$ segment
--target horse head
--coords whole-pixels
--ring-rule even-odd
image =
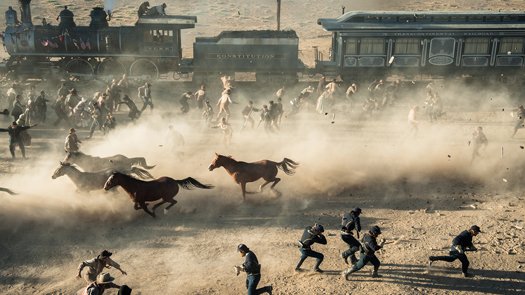
[[[71,164],[60,161],[60,165],[54,172],[52,176],[52,179],[55,179],[64,175],[65,175],[66,166],[67,167],[71,167]]]
[[[112,173],[110,177],[107,180],[104,185],[104,190],[106,190],[106,191],[111,189],[118,185],[119,185],[119,183],[116,176],[118,175],[118,172],[114,172],[116,173]]]
[[[227,157],[223,156],[224,155],[220,155],[216,153],[214,154],[216,155],[215,157],[211,164],[210,164],[208,168],[210,172],[211,171],[215,169],[223,166]]]

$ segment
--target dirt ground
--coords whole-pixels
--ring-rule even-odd
[[[0,294],[72,294],[83,286],[82,280],[75,279],[77,265],[83,260],[94,257],[103,249],[111,250],[128,275],[123,277],[117,270],[109,269],[119,283],[131,286],[137,294],[239,294],[244,292],[244,277],[233,274],[233,266],[243,262],[236,251],[237,244],[245,243],[257,254],[262,265],[262,285],[272,283],[276,294],[366,294],[378,288],[389,294],[521,294],[525,289],[523,270],[525,245],[522,184],[524,157],[522,130],[511,140],[513,118],[509,115],[513,103],[503,89],[486,90],[483,95],[474,95],[476,89],[464,85],[462,96],[472,98],[472,104],[452,106],[458,89],[439,88],[445,100],[446,114],[439,122],[431,123],[420,113],[420,130],[416,136],[410,135],[406,120],[407,108],[425,97],[422,89],[408,87],[396,105],[365,120],[357,120],[359,108],[349,110],[343,105],[335,109],[326,116],[307,111],[296,117],[284,120],[281,132],[267,136],[261,128],[241,131],[240,111],[249,97],[256,96],[256,105],[261,105],[271,93],[266,90],[239,87],[232,112],[234,134],[232,146],[224,147],[220,131],[204,127],[197,110],[184,117],[177,112],[177,103],[166,92],[182,93],[183,89],[168,83],[158,83],[155,93],[157,108],[152,112],[147,111],[137,124],[127,123],[124,111],[117,114],[121,127],[105,137],[97,134],[95,139],[83,142],[82,149],[87,154],[103,156],[121,153],[131,156],[145,156],[149,163],[158,165],[151,172],[156,176],[169,176],[180,179],[190,176],[216,187],[211,190],[181,191],[176,199],[180,202],[166,214],[154,219],[134,209],[125,193],[78,193],[70,180],[65,177],[52,180],[50,176],[64,155],[61,151],[66,130],[40,126],[31,131],[35,142],[28,150],[29,160],[9,161],[5,135],[2,141],[2,185],[17,191],[16,197],[3,194],[0,220]],[[369,265],[346,283],[339,274],[346,267],[339,255],[345,248],[338,232],[341,213],[356,206],[363,208],[362,221],[365,230],[374,225],[380,225],[386,239],[392,241],[381,255],[383,279],[372,279]],[[207,171],[215,151],[244,161],[290,158],[300,163],[295,175],[287,176],[280,172],[282,180],[277,187],[284,195],[278,198],[269,191],[258,194],[249,194],[245,203],[241,201],[240,189],[222,169]],[[484,232],[474,239],[480,251],[469,255],[474,278],[462,278],[458,262],[452,264],[438,263],[428,272],[427,256],[447,253],[452,237],[473,224],[479,225]],[[295,245],[305,227],[316,222],[324,224],[329,245],[313,247],[325,254],[324,275],[310,272],[314,261],[304,263],[305,272],[295,273],[293,269],[299,258],[299,250]],[[471,147],[467,143],[477,125],[483,126],[490,143],[480,159],[470,164]],[[184,136],[185,146],[174,146],[167,135],[169,123]],[[298,85],[289,93],[297,93],[303,85]],[[81,140],[87,135],[87,130],[80,130]],[[249,190],[255,190],[258,183],[248,185]]]
[[[155,166],[151,174],[181,179],[190,176],[216,187],[211,190],[180,191],[176,198],[179,202],[166,214],[153,219],[141,211],[135,211],[127,195],[120,189],[114,193],[96,192],[80,194],[66,176],[54,180],[50,177],[64,156],[63,143],[68,128],[42,124],[31,130],[33,145],[27,149],[29,160],[11,160],[7,147],[7,134],[0,134],[0,186],[12,188],[18,195],[0,194],[0,294],[74,294],[86,284],[75,277],[78,264],[97,255],[103,249],[109,249],[128,275],[109,269],[118,284],[126,284],[134,289],[133,294],[245,294],[244,274],[236,277],[232,267],[243,262],[236,250],[238,243],[245,243],[256,253],[262,266],[261,286],[273,284],[275,294],[367,294],[378,291],[387,294],[525,294],[525,231],[523,181],[525,158],[525,131],[520,130],[514,138],[510,137],[515,120],[510,113],[523,99],[502,84],[482,88],[457,81],[451,84],[437,83],[436,87],[444,100],[446,113],[438,122],[430,123],[421,109],[418,135],[411,135],[406,119],[411,105],[423,105],[425,94],[420,85],[406,85],[397,102],[386,111],[360,118],[360,103],[353,107],[343,104],[322,116],[308,110],[293,118],[284,118],[281,132],[266,135],[262,127],[240,131],[242,123],[240,112],[250,98],[259,106],[271,99],[278,86],[262,90],[239,84],[232,98],[237,102],[232,108],[233,142],[227,147],[223,145],[220,130],[205,127],[197,110],[183,117],[178,110],[179,94],[196,87],[185,84],[154,83],[155,111],[147,111],[137,123],[128,123],[124,111],[117,114],[119,128],[105,137],[97,133],[93,140],[84,140],[81,149],[88,154],[104,157],[119,153],[131,156],[143,156]],[[283,1],[283,27],[298,30],[305,53],[315,44],[329,44],[329,38],[315,23],[316,18],[339,15],[341,4],[348,9],[444,9],[523,9],[522,1]],[[184,38],[188,51],[194,36],[214,35],[220,31],[240,27],[247,29],[273,25],[274,0],[237,2],[225,1],[193,1],[182,7],[179,1],[167,1],[169,13],[198,15],[199,27]],[[363,229],[379,224],[388,243],[380,255],[382,279],[371,278],[371,265],[355,274],[349,283],[339,275],[346,266],[339,255],[346,247],[338,235],[341,214],[357,206],[361,207]],[[223,169],[207,171],[215,152],[248,162],[264,159],[279,161],[286,157],[301,163],[294,176],[279,172],[281,198],[268,191],[249,195],[243,203],[240,189]],[[462,278],[458,261],[450,264],[436,262],[431,270],[427,268],[428,255],[446,255],[453,237],[475,223],[484,231],[473,240],[479,252],[468,254],[474,278]],[[328,244],[313,247],[326,255],[321,274],[310,272],[314,262],[308,258],[299,274],[293,271],[300,255],[296,243],[305,227],[316,222],[325,225]],[[490,144],[472,164],[470,137],[477,126],[483,126]],[[133,23],[137,1],[116,1],[116,23]],[[33,16],[57,15],[62,1],[34,1]],[[89,8],[99,2],[74,0],[69,3],[87,15]],[[90,97],[102,84],[76,85],[81,94]],[[300,84],[288,89],[284,110],[289,110],[287,102],[307,85]],[[184,145],[174,141],[168,127],[171,123],[184,138]],[[299,15],[289,13],[300,2],[310,8]],[[213,105],[220,92],[212,87],[208,92]],[[56,86],[36,85],[52,94]],[[8,126],[10,118],[0,117],[0,126]],[[78,131],[82,140],[87,136],[87,129]],[[247,186],[254,191],[261,181]],[[1,1],[0,8],[4,9],[8,1]]]

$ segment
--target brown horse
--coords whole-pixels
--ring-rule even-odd
[[[164,210],[164,214],[170,208],[178,202],[174,198],[177,194],[180,186],[185,189],[189,190],[195,187],[203,189],[209,189],[214,186],[209,185],[205,185],[190,177],[180,180],[176,180],[169,177],[163,177],[150,181],[143,181],[118,172],[113,174],[109,177],[104,185],[104,189],[108,190],[116,186],[121,186],[128,194],[134,203],[135,210],[143,209],[148,214],[155,218],[155,210],[161,205],[165,203],[170,203]],[[151,212],[148,208],[146,203],[155,201],[161,199],[162,201],[154,205]]]
[[[278,168],[282,170],[288,175],[294,174],[296,168],[299,164],[290,159],[285,158],[280,162],[276,162],[268,160],[262,160],[257,162],[249,163],[234,160],[231,156],[225,156],[215,153],[216,157],[208,167],[210,171],[223,166],[227,172],[232,176],[236,183],[240,184],[244,202],[246,193],[246,183],[256,181],[261,178],[265,179],[265,183],[261,184],[259,188],[260,193],[266,185],[272,182],[271,189],[280,195],[280,192],[274,189],[275,185],[282,179],[276,177],[278,170]]]

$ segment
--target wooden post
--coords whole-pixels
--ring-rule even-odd
[[[277,31],[280,31],[280,18],[281,4],[281,0],[277,0]]]

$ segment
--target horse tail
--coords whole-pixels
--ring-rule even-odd
[[[148,166],[144,157],[138,157],[140,158],[136,158],[136,161],[135,159],[134,164],[139,165],[143,168],[148,169],[152,169],[157,165],[149,166]]]
[[[143,179],[154,179],[154,177],[146,170],[140,167],[134,166],[131,168],[131,172],[135,174],[139,177]]]
[[[178,185],[185,189],[190,190],[194,188],[195,187],[203,189],[210,189],[214,187],[211,185],[207,185],[203,184],[191,177],[189,177],[181,180],[175,180]]]
[[[284,172],[288,175],[293,175],[295,172],[295,170],[299,164],[299,163],[287,158],[284,158],[282,162],[277,163],[277,168],[281,169]]]
[[[16,195],[18,194],[14,192],[7,188],[0,187],[0,191],[6,192],[7,193],[11,195]]]

